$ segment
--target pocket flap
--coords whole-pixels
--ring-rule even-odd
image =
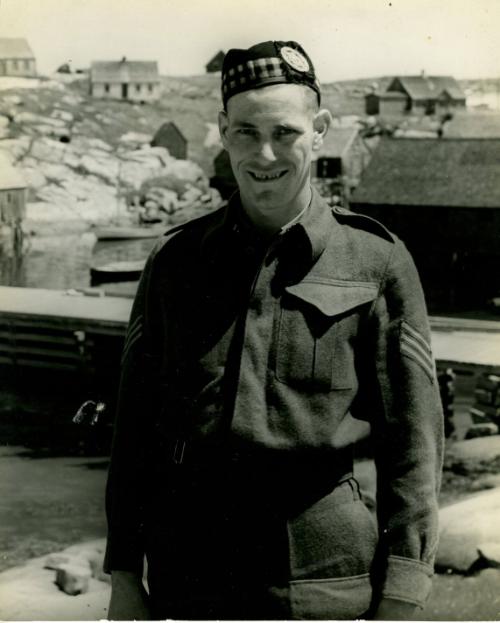
[[[317,280],[309,279],[285,288],[287,292],[292,295],[315,307],[326,316],[334,316],[374,300],[377,296],[378,290],[377,284],[372,282],[352,282]]]

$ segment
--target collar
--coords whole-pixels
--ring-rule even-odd
[[[325,249],[337,223],[333,217],[331,208],[314,187],[312,187],[311,203],[299,215],[281,229],[279,246],[293,246],[300,257],[301,261],[310,266],[315,263]],[[202,240],[202,254],[209,253],[221,245],[225,245],[229,239],[239,240],[241,244],[250,243],[260,246],[269,241],[258,234],[257,230],[247,221],[241,218],[242,208],[239,193],[235,191],[225,208],[221,209],[218,216],[207,230]]]

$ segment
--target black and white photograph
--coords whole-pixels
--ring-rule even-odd
[[[0,621],[265,620],[500,621],[500,0],[252,0],[0,0]]]

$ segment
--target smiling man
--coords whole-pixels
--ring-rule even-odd
[[[219,116],[220,133],[240,189],[225,208],[169,231],[157,244],[143,272],[127,335],[107,495],[109,533],[105,567],[112,575],[111,619],[156,618],[199,619],[407,619],[429,594],[437,541],[437,496],[442,456],[442,415],[423,295],[415,267],[403,243],[373,219],[329,206],[310,186],[310,163],[330,126],[330,114],[320,107],[320,89],[311,60],[297,42],[269,41],[245,50],[229,50],[222,71],[223,110]],[[377,472],[376,515],[367,508],[353,472],[354,445],[369,437]],[[148,594],[141,583],[144,554],[148,563]]]

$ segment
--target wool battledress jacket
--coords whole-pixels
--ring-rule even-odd
[[[271,239],[261,240],[244,220],[238,194],[224,208],[168,232],[152,251],[142,276],[128,328],[107,492],[108,538],[105,569],[142,571],[143,556],[148,558],[150,590],[164,601],[177,601],[177,607],[161,611],[163,616],[189,617],[181,603],[207,600],[218,591],[238,593],[243,585],[264,588],[286,607],[286,618],[355,618],[369,611],[370,604],[384,596],[423,606],[429,592],[438,537],[437,502],[442,460],[442,413],[430,344],[430,334],[423,294],[415,266],[403,243],[375,220],[340,208],[330,208],[315,191],[310,206],[299,221]],[[352,447],[368,435],[377,470],[377,517],[366,507],[352,473]]]

